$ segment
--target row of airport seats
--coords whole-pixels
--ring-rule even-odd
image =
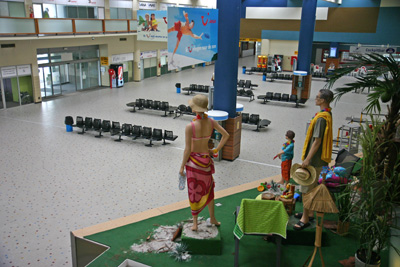
[[[322,78],[327,79],[327,75],[323,72],[313,72],[312,75],[313,78]]]
[[[248,113],[242,113],[242,123],[250,124],[252,125],[256,125],[257,127],[255,131],[259,132],[259,128],[262,128],[267,126],[272,122],[266,119],[260,119],[260,118],[259,114],[251,114],[251,115]]]
[[[165,141],[174,141],[178,136],[173,135],[173,131],[164,130],[155,128],[148,127],[124,123],[122,125],[118,122],[108,120],[94,119],[86,116],[84,120],[83,117],[79,116],[76,117],[76,121],[75,125],[72,116],[65,116],[65,124],[82,129],[82,131],[77,134],[83,134],[87,131],[94,131],[100,133],[94,136],[98,138],[103,137],[102,133],[109,132],[111,136],[117,135],[120,137],[114,141],[121,142],[122,140],[122,136],[130,137],[134,140],[141,138],[149,140],[150,143],[145,145],[150,147],[153,146],[153,141],[163,141],[163,145],[170,144]]]
[[[161,117],[166,117],[167,113],[171,114],[175,111],[177,107],[169,106],[169,102],[145,99],[136,99],[136,101],[135,102],[131,102],[126,104],[128,107],[132,107],[134,109],[130,112],[136,112],[136,108],[139,110],[147,109],[164,111],[164,115]]]
[[[245,89],[255,89],[252,87],[258,87],[258,85],[256,84],[252,84],[251,80],[239,80],[237,84],[237,88],[238,87]]]
[[[271,82],[275,80],[275,79],[282,80],[289,80],[291,81],[293,77],[293,75],[292,74],[272,73],[271,74],[269,77]]]
[[[206,85],[189,84],[191,85],[188,87],[184,87],[182,90],[187,92],[188,95],[194,92],[209,93],[210,86]]]
[[[248,90],[243,89],[239,89],[238,91],[237,89],[237,96],[244,97],[248,97],[250,98],[249,102],[253,101],[255,98],[254,99],[254,94],[252,90],[248,89]]]
[[[263,104],[265,104],[270,101],[290,102],[295,103],[297,108],[299,103],[302,104],[303,104],[308,100],[306,99],[300,99],[299,101],[297,95],[293,94],[292,95],[279,93],[268,92],[264,95],[260,95],[256,98],[262,100],[263,100]]]
[[[263,73],[269,73],[273,72],[271,67],[264,68],[254,67],[249,68],[251,69],[246,69],[246,73],[249,74],[253,74],[254,72]]]
[[[187,106],[183,104],[182,104],[180,105],[179,105],[175,111],[175,114],[174,119],[178,117],[185,115],[183,114],[190,115],[195,115],[195,111],[194,113],[189,105]]]

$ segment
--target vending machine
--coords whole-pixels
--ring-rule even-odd
[[[114,70],[115,74],[112,78],[112,87],[116,87],[118,88],[123,86],[124,85],[123,72],[123,65],[121,64],[111,64],[110,67],[110,69]]]

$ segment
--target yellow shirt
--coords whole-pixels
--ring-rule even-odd
[[[319,112],[312,120],[309,126],[304,144],[303,149],[302,156],[302,160],[305,160],[305,156],[307,151],[307,149],[309,142],[312,137],[314,126],[316,122],[319,118],[321,118],[325,119],[326,123],[323,142],[321,145],[322,145],[322,149],[321,160],[325,161],[325,162],[329,163],[331,162],[331,158],[333,142],[332,116],[329,112],[325,111],[323,112]]]

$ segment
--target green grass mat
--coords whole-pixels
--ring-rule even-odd
[[[191,217],[190,209],[186,208],[117,228],[85,237],[90,240],[109,246],[111,248],[88,266],[117,266],[128,258],[152,266],[234,266],[234,245],[233,230],[235,222],[234,211],[240,204],[242,198],[255,198],[259,193],[255,188],[241,193],[214,200],[223,205],[215,207],[216,218],[222,223],[220,230],[222,241],[222,255],[192,255],[191,262],[177,262],[166,253],[155,254],[130,252],[130,246],[134,243],[139,243],[141,239],[145,239],[151,231],[161,225],[172,225]],[[240,241],[239,266],[275,266],[275,259],[276,247],[274,243],[264,241],[261,236],[252,236],[246,235]],[[296,232],[292,231],[292,226],[288,224],[288,238],[298,242],[299,239],[306,239],[312,246],[296,245],[290,244],[292,240],[287,240],[286,244],[282,246],[281,266],[302,266],[308,256],[312,253],[315,233],[315,229],[306,229],[296,235]],[[358,246],[357,240],[350,237],[341,237],[327,230],[324,237],[324,245],[322,251],[326,266],[343,266],[338,261],[353,256]],[[388,258],[388,252],[382,255],[382,267],[387,266]],[[320,256],[317,255],[313,266],[321,266]],[[330,220],[335,219],[337,215],[326,214],[325,219]],[[209,217],[207,208],[199,216]],[[301,203],[296,203],[296,212],[301,211]]]

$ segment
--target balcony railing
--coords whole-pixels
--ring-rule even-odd
[[[69,35],[82,34],[129,33],[137,33],[137,20],[113,19],[105,19],[101,20],[97,19],[72,19],[50,18],[24,18],[4,17],[0,17],[0,36],[19,36],[34,35],[38,36],[47,35]]]

